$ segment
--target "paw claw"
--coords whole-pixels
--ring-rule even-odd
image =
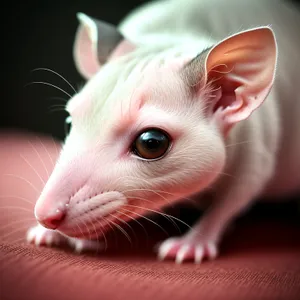
[[[187,255],[191,248],[190,245],[189,245],[186,244],[181,247],[180,248],[176,256],[176,258],[175,262],[178,264],[184,263],[183,262],[187,257]]]
[[[35,244],[36,246],[40,246],[44,245],[50,247],[53,245],[55,245],[59,244],[60,238],[61,237],[59,233],[55,231],[49,230],[39,225],[33,227],[28,230],[26,238],[27,242],[31,244]]]
[[[217,256],[218,255],[217,250],[217,248],[215,244],[211,242],[207,243],[207,253],[208,257],[210,260],[214,260]]]
[[[196,246],[195,251],[195,262],[196,264],[200,264],[202,262],[204,254],[204,250],[202,246]]]
[[[167,240],[162,243],[158,250],[158,256],[159,260],[163,260],[167,258],[175,259],[175,263],[180,264],[187,260],[193,260],[195,264],[200,264],[205,257],[211,260],[215,259],[217,256],[217,248],[216,243],[203,241],[200,239],[188,239],[184,237],[179,238],[172,238]]]
[[[85,251],[90,251],[95,252],[95,251],[103,249],[103,245],[99,242],[97,241],[85,240],[74,238],[69,238],[69,245],[74,248],[74,252],[78,254],[79,254]]]

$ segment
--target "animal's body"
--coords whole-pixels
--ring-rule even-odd
[[[216,258],[218,246],[227,225],[258,198],[281,199],[300,191],[300,80],[298,75],[300,67],[300,11],[290,3],[278,0],[168,0],[148,3],[125,18],[117,29],[80,14],[81,25],[77,33],[74,48],[74,58],[79,71],[88,81],[83,90],[68,102],[67,109],[72,117],[72,128],[66,140],[59,160],[37,203],[35,211],[37,219],[41,224],[29,231],[28,239],[39,243],[67,237],[79,247],[92,246],[86,239],[102,236],[109,222],[117,223],[165,206],[192,195],[201,202],[201,194],[208,192],[212,194],[211,206],[200,221],[185,235],[167,240],[159,247],[159,257],[173,257],[178,262],[191,258],[199,262],[205,257]]]

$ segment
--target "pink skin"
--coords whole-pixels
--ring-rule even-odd
[[[271,29],[263,28],[233,36],[221,42],[211,50],[204,61],[204,85],[192,89],[181,73],[181,68],[190,57],[184,54],[180,58],[164,57],[164,64],[153,59],[141,69],[140,59],[137,52],[136,63],[129,76],[125,59],[117,59],[122,52],[122,45],[117,48],[118,52],[112,55],[112,60],[105,66],[94,66],[90,60],[86,69],[82,68],[86,62],[77,57],[77,66],[90,79],[82,91],[69,101],[67,109],[72,117],[72,128],[66,140],[59,159],[53,172],[36,204],[35,211],[36,218],[41,225],[29,231],[28,240],[37,244],[56,244],[64,240],[69,241],[77,250],[94,249],[97,243],[89,241],[98,238],[102,238],[107,230],[153,210],[160,210],[174,202],[199,192],[217,182],[226,166],[226,145],[224,141],[235,123],[245,119],[263,102],[272,85],[276,60],[276,46]],[[213,209],[184,236],[170,239],[162,243],[159,249],[159,258],[173,258],[179,263],[190,258],[199,263],[204,257],[213,258],[217,256],[217,245],[226,225],[252,198],[253,194],[245,192],[245,200],[234,206],[226,200],[239,195],[241,191],[233,189],[226,193],[227,199],[221,197],[222,204]],[[160,159],[148,163],[130,152],[130,148],[137,134],[151,127],[160,128],[170,135],[172,142],[169,151]],[[266,63],[261,63],[256,71],[256,77],[247,78],[247,67],[254,71],[244,60],[245,54],[255,57],[256,53],[252,46],[256,43],[260,46],[259,57]],[[222,63],[236,68],[220,78],[215,76],[214,70],[219,70]],[[222,89],[216,90],[207,82],[215,81]],[[226,56],[234,47],[244,50]],[[123,51],[131,53],[136,47],[127,47]],[[247,102],[254,92],[256,96],[255,101]],[[91,70],[100,70],[95,73],[90,74]],[[242,84],[246,78],[249,85]],[[90,49],[87,45],[81,49]]]

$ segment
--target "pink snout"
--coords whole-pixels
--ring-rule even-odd
[[[37,218],[38,222],[43,226],[49,229],[53,230],[57,228],[61,224],[64,219],[66,215],[66,213],[59,209],[56,210],[56,211],[41,218]]]

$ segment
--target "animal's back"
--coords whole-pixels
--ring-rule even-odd
[[[300,8],[290,1],[280,0],[188,0],[163,0],[148,3],[134,11],[120,24],[121,31],[128,37],[138,43],[152,43],[161,36],[170,36],[174,37],[189,36],[196,39],[205,37],[211,41],[218,41],[241,30],[264,25],[271,25],[275,33],[278,45],[278,62],[275,82],[271,93],[260,109],[262,115],[264,110],[268,110],[271,101],[275,101],[279,116],[281,132],[280,136],[276,171],[273,178],[266,190],[266,195],[278,195],[292,190],[300,186],[300,95],[299,91],[300,79],[299,75],[300,65],[299,53],[300,45]]]

